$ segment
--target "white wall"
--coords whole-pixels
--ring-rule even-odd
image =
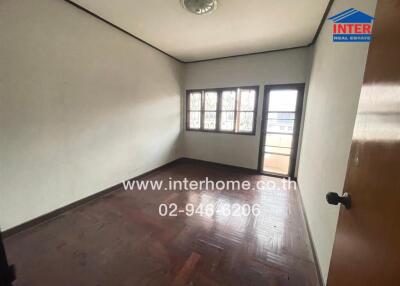
[[[313,61],[309,84],[302,145],[298,173],[298,181],[318,259],[324,279],[326,282],[335,234],[339,207],[328,205],[325,200],[325,193],[330,192],[342,193],[352,135],[363,76],[368,47],[368,43],[332,43],[332,24],[327,21],[324,25],[313,51]],[[335,0],[329,16],[334,15],[348,8],[354,8],[373,15],[377,0],[360,1],[356,0]]]
[[[291,50],[225,59],[187,64],[185,67],[185,85],[186,89],[194,89],[258,85],[260,88],[257,117],[256,136],[185,131],[183,137],[184,148],[183,153],[185,157],[238,166],[256,169],[258,162],[258,154],[259,150],[262,108],[264,89],[264,85],[272,84],[302,83],[306,82],[309,66],[309,48],[300,48]]]
[[[56,209],[152,169],[181,156],[178,151],[178,144],[181,128],[181,96],[182,92],[181,65],[163,54],[141,43],[69,4],[61,0],[2,0],[0,4],[0,185],[0,227],[4,230]]]

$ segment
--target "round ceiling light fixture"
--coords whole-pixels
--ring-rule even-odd
[[[190,12],[191,12],[197,15],[203,15],[208,14],[214,11],[217,7],[217,0],[181,0],[181,2],[182,6]]]

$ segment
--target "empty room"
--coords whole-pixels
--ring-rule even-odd
[[[352,286],[397,285],[400,265],[400,60],[400,0],[253,0],[249,1],[229,0],[0,0],[0,286],[325,286]]]

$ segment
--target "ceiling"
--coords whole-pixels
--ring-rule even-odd
[[[77,4],[139,38],[144,41],[181,61],[187,62],[282,49],[304,46],[310,44],[317,30],[328,4],[329,0],[219,0],[217,10],[210,14],[200,16],[190,13],[182,8],[179,0],[72,0]]]

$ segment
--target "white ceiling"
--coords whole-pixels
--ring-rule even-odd
[[[219,0],[217,9],[212,14],[200,16],[192,14],[182,8],[179,0],[73,0],[74,2],[101,17],[174,57],[186,62],[281,49],[308,45],[313,39],[328,4],[329,0]]]

